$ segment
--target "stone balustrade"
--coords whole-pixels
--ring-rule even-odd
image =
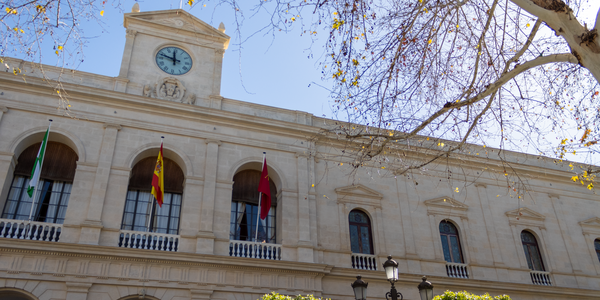
[[[281,260],[282,254],[282,246],[278,244],[262,243],[246,241],[242,241],[232,240],[229,247],[229,255],[235,257],[256,258],[260,259],[275,260]]]
[[[553,284],[552,283],[549,272],[541,271],[537,271],[531,270],[530,272],[530,276],[533,284],[536,285],[541,285],[550,286]]]
[[[0,237],[4,238],[21,239],[45,241],[58,242],[59,240],[63,224],[58,224],[50,223],[19,220],[4,219],[0,219]]]
[[[118,245],[120,247],[126,248],[143,249],[165,251],[177,252],[178,250],[180,236],[178,235],[167,234],[147,232],[142,232],[125,230],[121,230]]]
[[[374,255],[368,254],[352,253],[351,260],[352,268],[356,269],[367,270],[377,270],[377,257]]]
[[[469,278],[468,271],[468,266],[467,264],[446,262],[446,268],[448,277],[459,278],[465,278],[465,279]]]

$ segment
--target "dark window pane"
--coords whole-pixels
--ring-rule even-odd
[[[528,263],[528,267],[532,270],[541,271],[545,271],[541,257],[538,244],[537,245],[537,240],[533,234],[527,231],[522,231],[521,236],[524,250],[526,258]]]
[[[448,239],[446,235],[442,235],[441,238],[442,245],[444,256],[445,261],[448,262],[452,262],[452,258],[450,252],[450,248],[448,243]]]
[[[276,243],[276,227],[275,229],[276,220],[277,190],[272,180],[269,179],[271,194],[271,207],[268,214],[264,220],[260,219],[257,224],[259,209],[258,203],[259,203],[258,187],[260,180],[261,172],[256,170],[245,170],[237,173],[234,177],[234,181],[232,195],[230,222],[230,239],[235,240],[254,241],[256,238],[258,242],[272,243]]]
[[[446,221],[442,221],[439,226],[440,234],[442,242],[443,254],[444,252],[444,258],[447,262],[464,263],[462,256],[462,252],[460,246],[460,241],[457,228],[451,223]]]
[[[372,238],[371,233],[371,227],[370,220],[366,213],[358,210],[352,210],[348,216],[350,229],[351,247],[353,253],[373,254]]]
[[[458,236],[450,236],[451,250],[453,261],[453,262],[458,263],[462,263],[462,259],[460,253],[460,249],[459,245]]]
[[[370,235],[369,228],[367,227],[361,227],[361,237],[360,235],[361,243],[362,253],[367,254],[371,254],[372,252],[370,248],[370,242],[369,244],[370,239]]]
[[[358,231],[358,227],[355,225],[350,225],[350,235],[351,247],[351,251],[354,253],[361,253],[360,249]]]

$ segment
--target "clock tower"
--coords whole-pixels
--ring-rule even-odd
[[[124,15],[124,25],[127,35],[121,66],[115,90],[131,94],[136,94],[159,99],[177,102],[211,107],[220,106],[220,89],[223,56],[231,38],[224,33],[225,29],[223,23],[216,29],[185,11],[181,9],[145,12],[140,12],[137,2],[130,13]]]

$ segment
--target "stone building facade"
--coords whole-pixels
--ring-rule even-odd
[[[7,72],[0,74],[0,205],[3,209],[0,224],[0,298],[36,300],[131,299],[177,299],[254,300],[271,291],[292,295],[309,294],[336,299],[354,299],[350,285],[359,273],[369,284],[369,298],[382,297],[390,289],[381,266],[390,253],[399,264],[400,279],[396,286],[406,299],[419,299],[416,287],[425,274],[434,285],[434,295],[449,290],[467,290],[474,293],[509,294],[515,299],[600,299],[600,197],[570,182],[570,173],[548,159],[516,153],[510,154],[514,168],[527,179],[530,197],[520,202],[508,196],[506,182],[482,171],[499,163],[493,159],[466,158],[466,162],[450,161],[447,166],[464,169],[460,192],[456,194],[444,168],[407,176],[377,176],[375,171],[348,177],[349,169],[326,154],[340,150],[311,140],[324,120],[303,112],[263,106],[220,97],[221,63],[229,41],[223,25],[217,30],[182,10],[135,12],[124,15],[127,39],[118,78],[44,67],[46,78],[61,80],[72,109],[71,116],[56,110],[57,97],[35,65],[9,58],[7,64],[22,68],[28,80]],[[33,222],[27,222],[31,200],[25,192],[28,180],[27,170],[48,126],[48,119],[53,119]],[[267,155],[273,202],[269,216],[260,223],[259,242],[252,242],[256,223],[256,187],[265,151]],[[159,148],[163,135],[167,201],[159,209],[149,196],[148,183]],[[151,211],[150,231],[145,229]]]

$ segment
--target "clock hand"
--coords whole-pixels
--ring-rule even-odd
[[[173,65],[176,65],[176,61],[178,61],[176,58],[176,51],[178,50],[174,50],[173,57]]]

